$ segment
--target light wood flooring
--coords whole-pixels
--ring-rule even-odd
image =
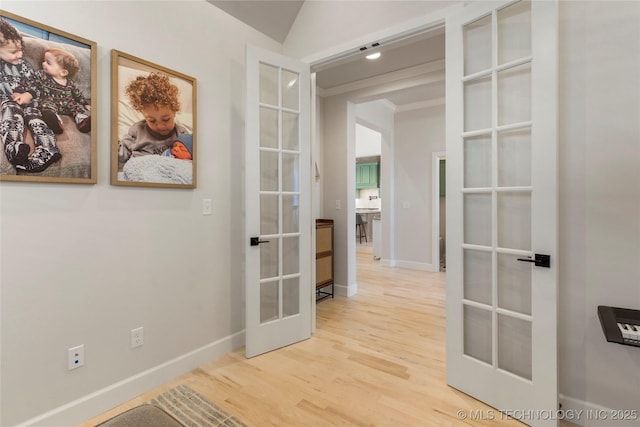
[[[325,299],[317,304],[317,330],[311,339],[250,359],[244,358],[244,349],[230,353],[199,368],[164,386],[149,392],[85,423],[80,427],[91,427],[125,410],[135,406],[178,384],[186,384],[250,426],[416,426],[524,426],[515,420],[501,418],[498,412],[445,384],[445,273],[432,273],[396,268],[385,268],[373,259],[370,245],[358,245],[358,294],[350,298]],[[468,414],[495,414],[495,420],[460,420],[458,410]]]

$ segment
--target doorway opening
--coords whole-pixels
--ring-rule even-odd
[[[356,269],[361,256],[369,256],[376,260],[380,260],[380,226],[382,201],[380,187],[380,174],[382,159],[382,134],[376,130],[364,124],[356,122],[355,143],[355,175],[356,179],[353,185],[355,185],[356,239]]]
[[[432,156],[432,201],[433,205],[432,222],[432,236],[434,236],[432,247],[432,264],[438,269],[435,271],[446,272],[446,152],[434,152]],[[436,240],[435,236],[440,236]]]
[[[423,61],[410,67],[333,86],[322,87],[329,80],[337,82],[338,69],[354,71],[358,61],[354,59],[340,64],[315,64],[311,66],[317,77],[318,92],[322,97],[320,127],[318,133],[322,135],[323,143],[321,155],[326,165],[344,165],[352,169],[343,174],[325,173],[323,184],[323,215],[336,218],[338,227],[344,229],[344,236],[336,235],[336,243],[344,248],[346,257],[338,261],[345,273],[337,294],[350,295],[357,293],[357,251],[367,244],[371,244],[371,257],[379,242],[383,244],[375,256],[383,266],[396,266],[428,271],[439,271],[439,262],[433,262],[434,253],[440,253],[439,245],[433,252],[433,241],[439,244],[440,232],[432,233],[432,202],[427,195],[431,185],[431,166],[427,157],[434,151],[444,150],[444,125],[444,25],[438,23],[414,36],[415,40],[403,39],[398,48],[410,52],[413,59]],[[368,128],[382,133],[381,159],[378,163],[379,181],[378,193],[370,194],[357,187],[357,174],[364,170],[353,165],[361,155],[354,153],[359,148],[355,141],[362,128]],[[380,238],[374,235],[374,215],[367,215],[365,228],[367,235],[360,244],[356,213],[362,214],[364,209],[380,206]],[[398,172],[403,182],[403,191],[402,208],[393,203],[399,191],[396,180]],[[408,160],[409,164],[398,164],[396,148],[397,138],[401,139],[402,160]],[[438,109],[434,117],[426,120],[419,117],[422,112],[431,108]],[[394,120],[399,114],[403,117],[401,134],[394,127]],[[368,104],[377,104],[369,115],[359,113]],[[348,203],[340,210],[340,199]],[[377,196],[379,204],[371,205]],[[412,154],[413,147],[417,147],[418,153]]]

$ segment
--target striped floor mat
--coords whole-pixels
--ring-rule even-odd
[[[248,427],[243,422],[228,413],[195,391],[185,385],[180,385],[165,392],[148,402],[158,407],[170,414],[186,427],[215,427],[219,426],[230,427]]]

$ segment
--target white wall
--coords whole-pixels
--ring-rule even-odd
[[[321,193],[322,218],[334,219],[334,279],[336,292],[347,294],[349,288],[355,286],[355,272],[348,272],[350,246],[352,247],[351,239],[346,238],[350,226],[355,230],[355,218],[350,225],[348,216],[349,206],[355,197],[355,184],[353,190],[343,184],[350,179],[355,183],[355,166],[350,165],[348,161],[349,157],[353,158],[356,149],[348,146],[347,111],[347,101],[342,97],[332,97],[323,100],[322,114],[320,122],[322,129],[323,137],[320,143],[321,159]],[[355,136],[355,123],[353,127]]]
[[[381,154],[381,136],[380,132],[371,129],[365,126],[356,123],[356,139],[355,154],[356,158],[378,156]]]
[[[437,271],[440,266],[432,264],[432,243],[434,238],[432,228],[433,203],[432,186],[433,178],[432,153],[445,151],[445,111],[444,104],[432,107],[400,112],[395,115],[395,185],[394,190],[396,219],[395,223],[396,265],[433,271]],[[435,239],[440,239],[436,234]]]
[[[640,409],[640,349],[605,342],[596,312],[598,304],[640,309],[640,120],[640,2],[590,1],[586,2],[562,2],[560,30],[560,131],[560,305],[559,309],[560,331],[560,392],[569,398],[569,405],[584,402],[620,409]],[[638,425],[634,423],[597,423],[593,420],[586,425]]]
[[[98,110],[93,112],[98,128],[98,184],[76,185],[1,182],[0,186],[1,314],[1,426],[11,426],[72,402],[68,418],[50,418],[47,425],[72,425],[211,359],[243,343],[244,316],[243,249],[243,147],[245,42],[281,52],[281,46],[203,1],[122,2],[102,1],[1,1],[3,9],[98,43]],[[110,49],[117,49],[197,78],[198,89],[198,189],[191,190],[120,187],[109,186],[110,126]],[[67,372],[67,348],[81,344],[86,347],[86,366]],[[129,349],[129,330],[143,325],[145,344],[134,350]],[[213,216],[201,215],[201,199],[213,198]]]

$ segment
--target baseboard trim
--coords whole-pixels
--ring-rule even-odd
[[[209,344],[118,382],[47,412],[17,425],[14,427],[45,427],[55,425],[77,425],[159,386],[175,379],[184,374],[243,346],[245,339],[245,330],[239,332]]]
[[[439,266],[435,265],[431,263],[425,263],[409,261],[400,260],[384,259],[380,259],[380,265],[384,267],[394,267],[403,268],[422,271],[435,272],[439,272]]]
[[[598,427],[609,427],[613,425],[617,427],[637,427],[639,414],[637,408],[626,410],[621,410],[609,408],[560,394],[559,400],[564,418],[568,421],[579,426]],[[635,413],[631,412],[635,410]]]
[[[348,286],[336,284],[334,286],[334,291],[335,295],[345,296],[346,297],[350,297],[356,294],[357,294],[357,284],[353,284]]]
[[[396,267],[409,269],[416,270],[434,272],[439,272],[439,268],[432,264],[400,260],[382,259],[380,261],[380,265],[386,267]]]
[[[425,271],[432,272],[438,272],[439,270],[437,267],[430,263],[424,263],[408,261],[396,260],[394,265],[397,267],[415,270]]]
[[[395,260],[387,259],[382,259],[381,257],[380,261],[380,265],[384,267],[396,267]]]

